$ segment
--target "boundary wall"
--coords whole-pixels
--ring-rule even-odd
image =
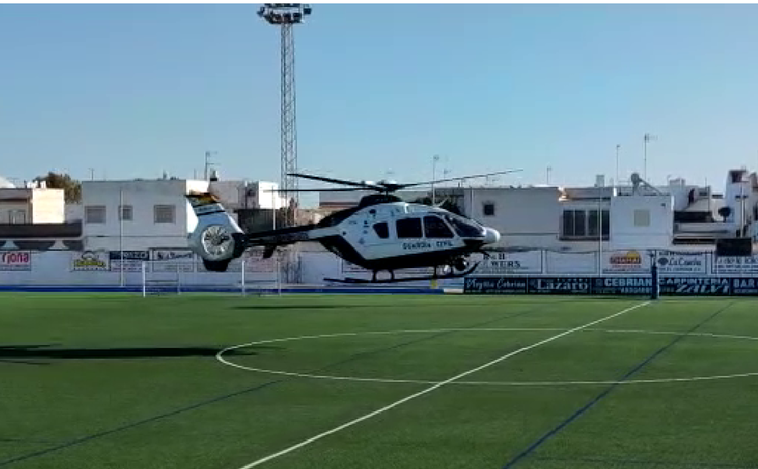
[[[371,273],[348,263],[326,250],[301,250],[297,252],[296,267],[299,278],[294,282],[283,274],[293,266],[286,255],[263,260],[261,251],[248,251],[243,258],[232,262],[226,273],[207,272],[198,258],[186,248],[161,248],[138,251],[0,251],[0,290],[76,287],[122,291],[152,284],[180,285],[183,291],[235,291],[273,288],[321,290],[330,285],[324,278],[370,278]],[[492,253],[468,279],[411,282],[394,285],[420,290],[463,287],[466,292],[535,293],[555,290],[576,293],[615,294],[648,293],[652,258],[647,250],[564,252],[535,249]],[[758,255],[751,257],[720,257],[709,251],[687,251],[661,250],[655,252],[663,294],[669,294],[669,284],[679,289],[702,290],[714,289],[732,292],[752,292],[751,280],[758,278]],[[397,277],[431,274],[431,269],[406,269],[397,273]],[[332,284],[336,288],[354,292],[356,285]],[[385,291],[387,286],[361,285]],[[491,286],[493,281],[512,287]],[[551,282],[562,287],[546,287]],[[589,284],[587,288],[575,284]],[[564,283],[571,278],[573,284]]]

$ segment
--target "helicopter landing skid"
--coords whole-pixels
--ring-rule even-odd
[[[342,279],[324,278],[324,281],[352,284],[375,284],[394,283],[409,282],[431,280],[442,280],[456,278],[460,278],[470,274],[478,267],[479,263],[478,261],[477,263],[465,270],[457,273],[452,272],[448,274],[444,275],[416,276],[418,277],[391,278],[385,280],[367,279],[363,279],[348,277]]]

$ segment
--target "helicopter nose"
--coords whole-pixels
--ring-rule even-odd
[[[496,230],[491,228],[485,228],[484,243],[487,244],[492,244],[496,243],[500,240],[501,236],[499,232],[499,231]]]

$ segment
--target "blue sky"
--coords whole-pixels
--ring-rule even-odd
[[[552,183],[591,184],[598,172],[613,178],[615,146],[620,143],[623,176],[642,168],[643,136],[646,131],[659,137],[649,145],[649,178],[660,184],[670,175],[723,186],[727,169],[744,165],[758,170],[758,5],[325,5],[315,4],[312,18],[296,30],[299,156],[301,170],[355,179],[380,179],[389,173],[402,182],[430,178],[432,155],[439,154],[452,176],[522,167],[525,172],[498,181],[517,184],[544,183],[546,166],[552,166]],[[204,151],[216,149],[222,177],[273,180],[279,179],[279,32],[256,16],[257,5],[1,5],[0,10],[0,130],[0,175],[24,179],[53,170],[64,170],[79,178],[88,178],[91,167],[98,178],[158,177],[164,171],[181,178],[201,174]]]

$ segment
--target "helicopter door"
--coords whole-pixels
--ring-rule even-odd
[[[455,236],[453,232],[443,219],[434,215],[427,215],[423,217],[425,236],[427,240],[432,246],[433,249],[438,250],[450,249],[455,247],[454,241],[453,239]]]
[[[363,234],[357,241],[360,247],[356,247],[366,259],[372,259],[392,255],[392,251],[397,249],[397,243],[391,230],[391,226],[388,221],[380,220],[375,220],[371,221],[367,220],[364,225]]]
[[[395,248],[399,255],[409,255],[427,252],[434,249],[433,244],[424,238],[422,217],[407,217],[396,220],[396,227],[397,241]]]

